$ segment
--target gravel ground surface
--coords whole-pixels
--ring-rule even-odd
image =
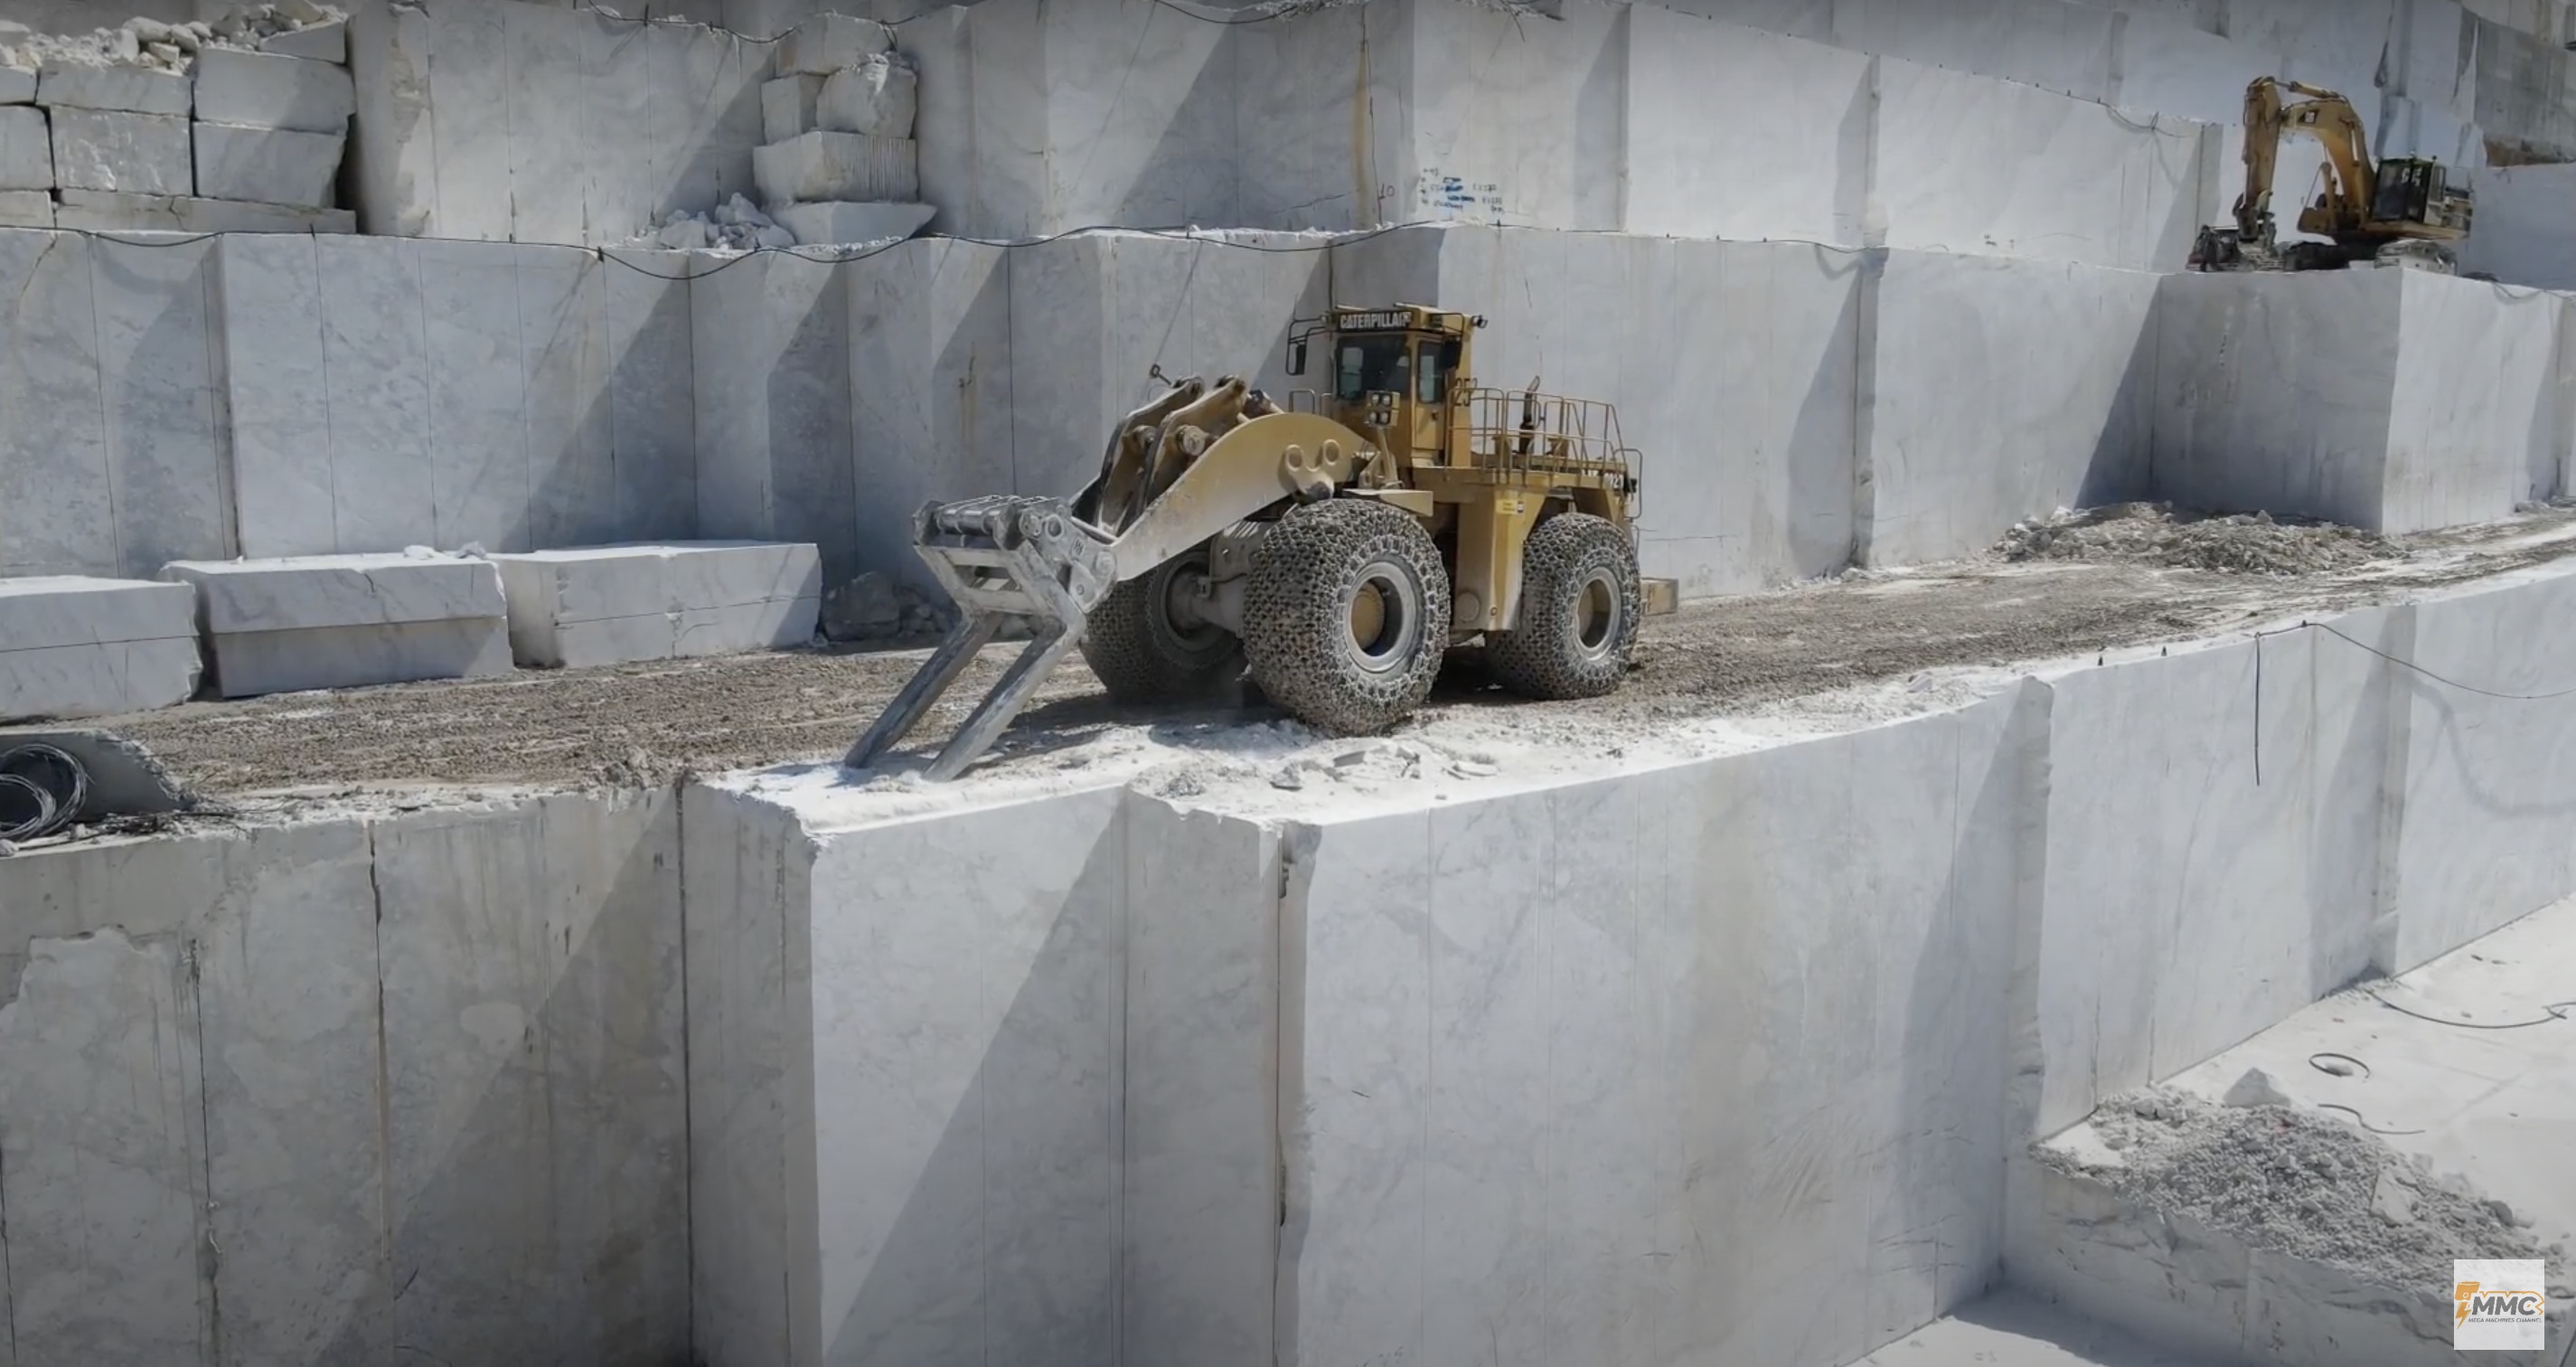
[[[1629,686],[1615,697],[1584,703],[1524,704],[1481,686],[1471,652],[1461,652],[1421,720],[1484,715],[1547,734],[1583,738],[1641,733],[1676,718],[1724,715],[1943,667],[2002,665],[2199,635],[2302,612],[2322,612],[2503,572],[2576,552],[2576,514],[2556,510],[2493,526],[2411,540],[2371,562],[2280,549],[2283,533],[2345,543],[2353,532],[2247,523],[2197,534],[2257,543],[2241,564],[2332,563],[2332,570],[2290,575],[2168,568],[2154,537],[2110,536],[2082,559],[2012,562],[2010,545],[1975,561],[1891,574],[1865,574],[1748,597],[1704,602],[1647,624]],[[814,650],[184,705],[100,722],[148,748],[186,785],[208,795],[440,782],[590,784],[838,756],[918,666],[920,650]],[[1012,733],[1072,737],[1155,719],[1112,709],[1077,658],[1054,674]],[[1018,647],[989,649],[915,743],[957,723]],[[1255,700],[1218,720],[1275,718]]]

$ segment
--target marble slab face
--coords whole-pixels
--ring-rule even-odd
[[[1290,830],[1281,1119],[1288,1196],[1279,1247],[1279,1360],[1685,1360],[1842,1364],[1980,1293],[1999,1274],[2010,963],[2026,899],[2023,814],[2044,714],[2019,690],[1958,713],[1601,781]],[[1759,1307],[1825,1282],[1861,1288],[1831,1323],[1766,1316]],[[1944,1246],[1937,1260],[1901,1255],[1927,1239]]]
[[[49,229],[55,226],[55,208],[53,196],[48,191],[30,190],[26,191],[0,191],[0,227]]]
[[[509,606],[511,641],[519,664],[535,667],[574,667],[786,647],[810,642],[820,605],[820,562],[812,545],[698,544],[614,546],[496,556]]]
[[[192,124],[198,193],[201,197],[316,209],[330,207],[345,140],[342,135],[242,127],[201,121]]]
[[[197,1361],[212,1328],[213,1300],[200,1269],[206,1209],[205,1114],[199,1054],[198,988],[179,935],[136,937],[108,928],[27,944],[11,1001],[0,1007],[0,1149],[10,1156],[0,1186],[8,1217],[5,1249],[10,1334],[18,1361]]]
[[[912,201],[919,198],[917,146],[911,139],[818,130],[781,143],[762,146],[754,151],[754,178],[762,203],[826,201]]]
[[[1918,564],[1980,552],[2021,520],[2070,507],[2094,507],[2150,496],[2155,412],[2157,275],[2077,264],[1942,252],[1890,250],[1864,287],[1872,292],[1861,341],[1865,372],[1856,539],[1862,564]]]
[[[193,85],[190,76],[141,67],[80,65],[68,62],[43,66],[35,98],[38,103],[52,107],[184,116],[191,112]]]
[[[200,670],[192,590],[183,585],[70,577],[0,578],[0,720],[107,715],[174,705],[194,694]]]
[[[97,343],[93,264],[95,240],[72,232],[0,230],[0,394],[8,395],[15,420],[0,424],[0,575],[121,574],[115,531],[115,507],[101,418],[102,386]]]
[[[575,1361],[645,1367],[688,1355],[685,1107],[677,811],[668,793],[542,798],[505,823],[474,813],[420,813],[376,826],[391,1205],[397,1214],[392,1260],[406,1278],[391,1311],[395,1339],[451,1361]]]
[[[45,110],[29,107],[0,107],[0,192],[51,191],[55,182],[50,127]]]
[[[199,54],[194,67],[196,118],[213,123],[338,135],[345,133],[355,108],[352,79],[343,65],[269,52],[256,52],[228,47],[208,47]]]
[[[51,110],[55,181],[61,188],[155,195],[187,195],[193,193],[193,157],[189,137],[189,121],[183,116],[100,111],[65,107]]]

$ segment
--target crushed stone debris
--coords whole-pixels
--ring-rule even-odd
[[[125,66],[183,73],[192,69],[198,50],[208,45],[257,50],[263,40],[285,33],[347,20],[345,10],[304,0],[287,0],[277,4],[237,4],[216,20],[172,24],[136,15],[116,27],[69,34],[40,33],[14,21],[0,20],[0,65],[38,71],[47,65],[97,67]]]
[[[2410,1290],[2448,1285],[2452,1259],[2550,1259],[2563,1268],[2563,1254],[2545,1249],[2516,1223],[2508,1205],[2482,1197],[2458,1179],[2434,1177],[2426,1163],[2401,1155],[2382,1139],[2338,1117],[2273,1104],[2217,1105],[2169,1088],[2151,1088],[2107,1100],[2090,1121],[2097,1136],[2121,1161],[2094,1167],[2055,1147],[2038,1149],[2042,1161],[2105,1183],[2125,1200],[2235,1235],[2249,1246],[2336,1267],[2374,1285]]]
[[[2166,503],[2124,503],[2023,521],[2006,533],[1994,550],[2008,563],[2044,560],[2132,563],[2229,573],[2289,576],[2349,569],[2406,555],[2403,545],[2377,534],[2332,523],[2262,514],[2210,515],[2177,509]]]

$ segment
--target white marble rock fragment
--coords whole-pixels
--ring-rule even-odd
[[[31,104],[36,100],[38,81],[37,73],[31,69],[0,63],[0,106]]]
[[[137,66],[95,66],[49,60],[41,69],[36,101],[49,107],[184,116],[192,110],[192,82],[188,76]]]
[[[284,31],[261,39],[258,46],[261,52],[337,64],[347,61],[346,20],[335,20],[303,28]]]
[[[821,129],[890,139],[906,139],[912,136],[917,104],[917,76],[910,66],[878,53],[829,77],[823,86],[815,116]]]
[[[51,113],[55,181],[59,188],[184,196],[193,193],[193,160],[188,121],[185,117],[56,107]]]
[[[330,207],[345,140],[342,136],[280,129],[248,128],[201,121],[193,125],[197,187],[200,197],[319,209]]]
[[[762,83],[764,143],[781,143],[816,129],[817,104],[828,77],[808,74],[793,74]]]
[[[344,133],[355,109],[354,90],[348,70],[335,64],[269,53],[217,47],[202,51],[196,63],[196,113],[201,120],[239,126],[334,134]]]
[[[834,13],[822,13],[809,18],[781,38],[776,48],[776,70],[783,75],[797,73],[827,76],[848,67],[871,55],[882,54],[893,48],[893,30],[880,22]]]

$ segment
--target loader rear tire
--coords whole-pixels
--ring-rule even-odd
[[[1293,509],[1258,543],[1244,610],[1244,636],[1251,677],[1272,701],[1317,730],[1343,736],[1383,733],[1415,712],[1438,676],[1451,634],[1451,584],[1438,549],[1419,521],[1404,510],[1370,500],[1334,499]]]
[[[1615,691],[1624,677],[1643,614],[1642,585],[1634,550],[1627,536],[1607,520],[1585,514],[1565,512],[1540,525],[1527,539],[1523,556],[1522,593],[1515,629],[1488,636],[1487,669],[1506,690],[1532,699],[1563,700],[1599,697]]]
[[[1216,697],[1240,680],[1245,666],[1242,642],[1231,633],[1211,625],[1186,627],[1175,621],[1169,607],[1175,586],[1186,575],[1205,572],[1205,551],[1193,551],[1135,579],[1118,584],[1089,615],[1080,648],[1084,658],[1115,703],[1137,705],[1195,701]]]

